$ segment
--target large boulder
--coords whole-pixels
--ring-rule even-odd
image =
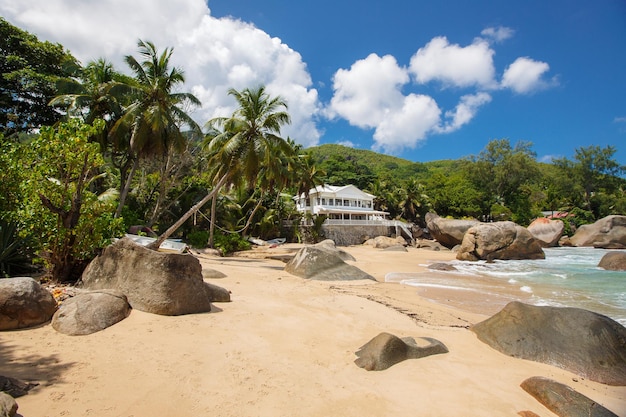
[[[334,241],[330,239],[326,239],[314,245],[313,246],[329,253],[334,254],[340,257],[344,261],[357,261],[352,255],[345,251],[341,249],[336,247],[336,245]]]
[[[498,313],[490,318],[471,327],[480,340],[501,352],[514,357],[545,363],[565,369],[587,379],[610,385],[626,385],[626,328],[608,317],[582,309],[527,305],[520,302],[511,302]]]
[[[203,281],[201,264],[197,258],[188,254],[169,253],[153,251],[135,243],[131,239],[124,238],[109,246],[87,266],[82,276],[82,284],[85,289],[95,290],[104,289],[115,289],[120,291],[126,296],[131,307],[138,310],[161,315],[177,315],[207,312],[211,311],[211,291]]]
[[[12,417],[16,415],[18,409],[18,405],[13,397],[3,392],[0,392],[0,417]]]
[[[0,279],[0,330],[10,330],[30,327],[42,324],[50,321],[57,308],[57,303],[51,293],[44,288],[36,281],[29,277],[17,277]]]
[[[611,249],[626,249],[626,216],[618,215],[610,215],[599,220],[592,224],[580,226],[575,233],[569,240],[571,246],[584,247],[593,247]]]
[[[86,291],[64,301],[52,318],[52,325],[54,329],[61,333],[69,335],[86,335],[100,331],[126,318],[130,313],[130,306],[125,295],[117,290],[96,290],[94,291]]]
[[[536,219],[528,226],[528,230],[538,241],[543,247],[552,247],[557,245],[563,234],[564,228],[564,223],[559,220],[553,220],[541,217]]]
[[[466,232],[472,227],[481,223],[476,220],[462,220],[442,218],[434,213],[430,212],[425,215],[426,224],[429,232],[432,237],[444,246],[450,249],[461,243]]]
[[[542,247],[526,228],[509,221],[486,223],[481,223],[472,227],[466,232],[456,257],[457,259],[470,261],[485,260],[491,261],[496,259],[503,260],[536,259],[545,259],[545,253],[543,252]]]
[[[557,416],[578,417],[619,417],[612,412],[591,399],[579,393],[570,387],[556,381],[542,377],[531,377],[522,382],[521,387]]]
[[[285,266],[284,270],[294,275],[304,278],[309,279],[330,281],[337,280],[358,280],[367,279],[376,280],[371,276],[358,268],[344,262],[340,255],[319,247],[313,246],[307,246],[300,249],[296,254]]]
[[[385,236],[377,236],[377,237],[369,239],[363,245],[368,245],[377,248],[385,249],[391,247],[406,246],[406,240],[400,236],[394,238]]]
[[[606,270],[621,271],[626,271],[626,252],[621,251],[619,252],[610,252],[605,254],[601,259],[598,266]]]
[[[400,338],[384,331],[363,346],[355,353],[358,357],[355,361],[356,365],[369,371],[376,370],[374,371],[384,370],[398,363],[407,359],[417,359],[436,354],[447,353],[448,349],[444,344],[433,338],[419,338],[427,344],[421,347],[412,337]]]

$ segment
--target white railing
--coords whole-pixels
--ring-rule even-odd
[[[360,220],[338,219],[326,219],[323,225],[342,225],[351,226],[374,225],[380,225],[387,226],[386,222],[389,222],[385,220]]]

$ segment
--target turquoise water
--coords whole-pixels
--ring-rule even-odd
[[[387,274],[386,280],[424,288],[452,289],[462,291],[470,291],[487,295],[506,294],[502,298],[502,304],[515,299],[537,305],[579,307],[606,315],[626,326],[626,271],[607,271],[597,267],[600,260],[609,250],[590,248],[546,248],[546,260],[497,261],[493,263],[457,261],[447,262],[457,269],[452,272],[435,271],[415,274],[397,273]]]

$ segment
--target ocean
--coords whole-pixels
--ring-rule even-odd
[[[432,271],[417,273],[388,273],[384,280],[419,287],[421,295],[428,298],[430,293],[445,292],[449,300],[455,292],[462,298],[480,299],[492,308],[501,308],[513,299],[535,305],[570,307],[576,307],[586,309],[608,316],[626,326],[626,271],[607,271],[597,267],[600,260],[609,250],[590,248],[563,247],[563,248],[545,248],[546,260],[520,260],[496,261],[492,263],[482,262],[452,261],[447,263],[455,267],[454,271]],[[463,302],[450,304],[463,307]]]

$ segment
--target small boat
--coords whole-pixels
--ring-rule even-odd
[[[159,246],[159,251],[168,252],[183,253],[188,249],[188,245],[180,240],[167,239]],[[134,242],[143,246],[147,246],[157,240],[155,238],[146,236],[142,236],[130,234],[126,234],[125,237],[129,238],[134,241]]]

